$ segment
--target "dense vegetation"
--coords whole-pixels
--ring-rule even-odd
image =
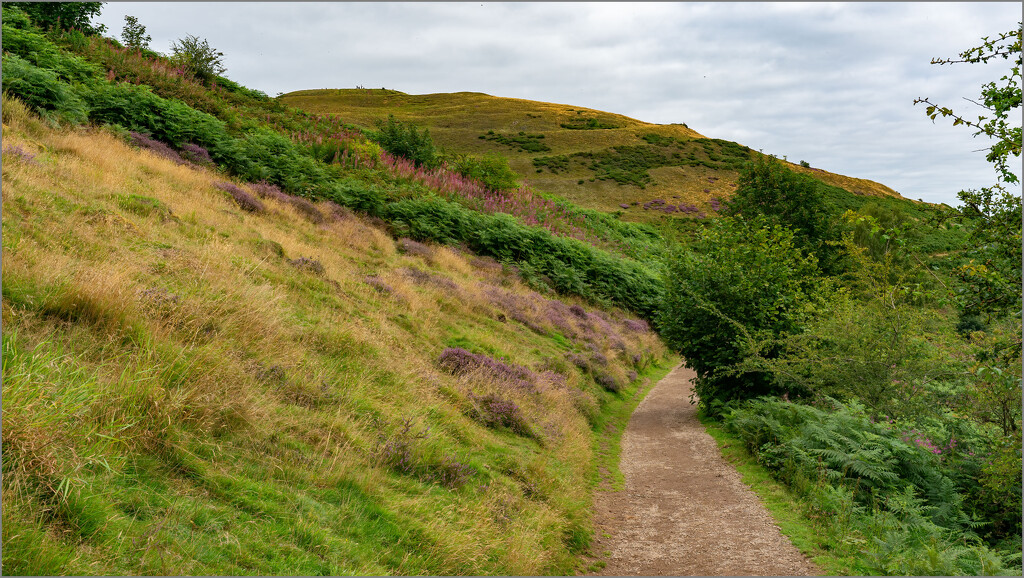
[[[492,141],[523,151],[530,152],[540,152],[549,151],[550,147],[540,141],[545,138],[545,134],[534,134],[521,131],[513,135],[501,134],[491,130],[479,137],[481,140]]]
[[[428,132],[389,118],[380,122],[377,131],[365,136],[355,128],[335,126],[331,121],[281,109],[263,95],[240,89],[219,76],[209,81],[170,60],[121,49],[106,39],[70,31],[48,38],[12,9],[5,22],[4,87],[9,94],[17,96],[55,122],[102,124],[145,135],[178,151],[198,146],[214,163],[236,177],[252,182],[264,181],[310,199],[326,199],[381,217],[420,240],[468,244],[480,253],[514,261],[534,286],[551,288],[607,303],[617,303],[652,318],[659,287],[657,267],[608,254],[603,248],[641,260],[661,252],[657,236],[642,227],[624,223],[558,202],[546,201],[515,189],[510,172],[492,157],[455,159],[443,167]],[[373,152],[375,143],[396,157],[411,160],[415,169],[403,173]],[[538,242],[505,248],[497,239],[530,238]],[[89,58],[111,68],[106,76]],[[82,55],[77,57],[54,44],[53,40]],[[512,213],[516,218],[504,218],[497,213]],[[120,77],[130,82],[113,82]]]
[[[683,140],[651,133],[642,136],[650,145],[619,145],[600,151],[574,153],[570,155],[544,156],[533,158],[533,164],[539,173],[546,169],[554,173],[568,171],[573,164],[585,167],[593,172],[595,180],[609,180],[621,185],[630,185],[642,188],[653,182],[649,169],[670,166],[704,167],[715,170],[739,170],[751,159],[751,150],[734,142],[717,139],[695,139]]]
[[[4,169],[4,569],[14,573],[122,572],[545,573],[573,571],[574,555],[587,547],[586,491],[574,486],[592,463],[588,435],[605,427],[610,409],[637,392],[663,348],[642,317],[697,371],[701,410],[738,435],[762,465],[799,495],[825,542],[857,572],[897,574],[1021,572],[1021,204],[999,186],[961,193],[963,208],[941,210],[894,197],[857,195],[734,142],[640,133],[641,144],[533,158],[531,171],[589,172],[590,179],[644,188],[654,168],[681,167],[738,172],[735,192],[702,205],[658,199],[619,205],[685,216],[657,227],[628,223],[525,186],[503,156],[458,154],[436,147],[428,129],[391,117],[377,119],[375,130],[297,110],[227,79],[219,55],[204,39],[186,36],[170,57],[147,50],[144,26],[128,20],[123,46],[88,25],[100,4],[83,2],[78,8],[3,5]],[[989,155],[1002,182],[1016,182],[1006,158],[1020,155],[1020,131],[1005,128],[1006,114],[1020,105],[1020,29],[963,55],[966,63],[1016,57],[1012,73],[982,90],[996,120],[970,125],[999,141]],[[540,133],[492,131],[476,138],[533,154],[551,149]],[[614,131],[622,127],[580,113],[561,125],[575,133]],[[223,533],[254,551],[235,555],[218,542]],[[257,480],[267,459],[277,469]],[[954,113],[931,104],[929,116]]]
[[[574,208],[550,203],[547,226],[528,224],[518,205],[482,205],[501,198],[465,175],[509,177],[493,159],[453,160],[460,170],[427,169],[381,149],[389,139],[281,107],[260,93],[174,65],[173,60],[71,30],[40,31],[25,14],[4,4],[3,127],[3,571],[13,575],[141,574],[260,575],[563,574],[577,572],[590,535],[590,492],[601,464],[613,469],[614,437],[644,388],[667,370],[667,352],[647,323],[617,307],[601,308],[594,301],[626,300],[651,310],[659,284],[652,268],[553,230],[565,226]],[[506,264],[434,241],[443,239],[502,255]],[[593,300],[554,295],[546,284],[592,293]],[[634,231],[644,230],[597,224],[585,230]],[[635,242],[642,251],[654,246],[652,238]]]
[[[704,414],[721,420],[771,472],[801,495],[825,542],[837,555],[850,557],[854,571],[878,574],[947,575],[1021,572],[1021,200],[1000,187],[961,192],[962,208],[926,219],[914,218],[896,206],[873,202],[845,212],[819,187],[770,158],[748,163],[721,217],[698,233],[696,242],[676,255],[669,268],[660,333],[687,358],[698,374],[696,388]],[[999,56],[1012,59],[1012,72],[983,89],[983,100],[996,115],[996,129],[977,131],[1000,140],[989,155],[1001,182],[1017,182],[1005,159],[1020,154],[1020,130],[999,130],[1001,119],[1020,106],[1020,27],[962,55],[966,62],[980,62]]]

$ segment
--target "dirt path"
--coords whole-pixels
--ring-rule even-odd
[[[679,366],[654,387],[633,414],[622,440],[621,468],[626,480],[624,492],[597,491],[596,502],[594,553],[611,552],[600,575],[820,575],[822,571],[800,553],[780,531],[754,493],[741,482],[739,473],[722,458],[715,441],[704,430],[696,416],[696,406],[688,402],[693,371]]]

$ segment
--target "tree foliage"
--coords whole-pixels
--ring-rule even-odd
[[[696,390],[704,407],[714,414],[723,402],[769,394],[781,394],[789,390],[763,371],[729,371],[744,358],[743,344],[750,339],[769,339],[800,331],[811,297],[821,285],[815,258],[797,249],[794,232],[777,224],[769,225],[762,219],[752,220],[722,218],[702,231],[693,251],[686,251],[671,259],[666,276],[666,292],[660,320],[661,334],[671,346],[682,354],[698,375]],[[777,349],[770,348],[761,354],[769,358],[778,354]]]
[[[171,47],[174,59],[180,64],[185,66],[193,75],[204,81],[210,81],[216,76],[223,75],[226,71],[222,59],[224,54],[210,46],[208,40],[192,35],[187,35],[183,38],[175,41]]]
[[[125,24],[122,31],[121,38],[124,45],[129,48],[138,50],[147,49],[152,39],[150,35],[146,34],[146,30],[145,26],[138,22],[137,18],[130,15],[125,15]]]
[[[1015,126],[1009,115],[1015,109],[1020,107],[1022,98],[1021,85],[1021,26],[1019,22],[1017,28],[1000,34],[993,39],[983,37],[981,46],[971,48],[961,53],[959,59],[934,58],[931,63],[940,65],[964,63],[976,64],[998,59],[1010,60],[1013,64],[1009,73],[1001,77],[998,83],[994,81],[983,85],[979,101],[970,101],[987,110],[991,116],[978,115],[976,120],[972,120],[948,107],[940,106],[925,98],[916,99],[914,104],[927,104],[926,113],[933,121],[939,116],[953,119],[953,126],[964,125],[975,129],[974,136],[984,135],[994,140],[985,159],[994,164],[1001,180],[1008,183],[1018,182],[1018,177],[1010,170],[1009,156],[1019,157],[1021,153],[1021,126]]]
[[[518,176],[510,167],[506,158],[500,155],[489,153],[481,157],[474,157],[466,155],[456,155],[448,160],[449,166],[463,176],[477,180],[484,184],[489,189],[495,191],[513,191],[519,187]]]
[[[4,4],[22,9],[32,20],[36,25],[44,29],[55,28],[61,30],[77,29],[87,34],[101,34],[106,30],[104,25],[95,26],[91,24],[92,19],[101,13],[103,2],[13,2]]]
[[[737,189],[734,195],[726,204],[724,214],[734,216],[741,215],[747,218],[762,217],[768,224],[785,226],[795,233],[795,241],[805,251],[816,255],[822,269],[831,272],[834,268],[835,252],[828,244],[835,236],[831,212],[822,193],[813,179],[789,170],[773,157],[762,155],[746,165],[740,176]]]
[[[393,115],[389,115],[386,121],[378,119],[376,123],[378,129],[371,137],[389,153],[411,160],[418,167],[435,168],[439,163],[438,154],[430,136],[428,129],[424,128],[421,133],[412,123],[404,123],[396,119]]]
[[[1017,28],[1000,34],[994,38],[984,37],[981,45],[962,52],[959,59],[933,59],[932,64],[983,64],[995,60],[1008,60],[1011,64],[1009,72],[996,81],[983,84],[979,101],[970,101],[988,111],[974,120],[947,107],[937,105],[926,98],[915,99],[915,104],[927,104],[926,113],[933,121],[940,116],[953,119],[953,126],[963,125],[974,129],[974,137],[984,136],[993,140],[985,158],[994,165],[997,175],[997,184],[977,190],[964,190],[957,195],[964,205],[958,209],[959,217],[970,230],[970,262],[954,271],[961,282],[957,292],[958,303],[967,315],[1003,315],[1021,311],[1021,218],[1021,198],[1009,192],[1001,183],[1018,183],[1018,177],[1011,168],[1010,156],[1020,158],[1022,137],[1018,113],[1011,118],[1011,113],[1021,106],[1021,42],[1022,28],[1019,22]]]

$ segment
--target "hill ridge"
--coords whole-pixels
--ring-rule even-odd
[[[623,219],[647,222],[681,217],[683,213],[652,210],[649,202],[663,200],[663,206],[692,206],[709,213],[713,198],[727,199],[735,187],[744,154],[757,154],[741,144],[708,137],[682,123],[658,124],[591,108],[473,92],[409,94],[391,89],[313,89],[290,92],[279,97],[284,104],[313,113],[335,115],[356,126],[373,130],[375,120],[389,116],[429,129],[437,146],[457,154],[481,155],[494,152],[503,155],[525,184],[587,208],[622,213]],[[876,181],[843,175],[779,159],[792,170],[810,176],[844,195],[904,198],[893,189]]]

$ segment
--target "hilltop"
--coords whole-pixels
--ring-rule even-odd
[[[649,222],[689,215],[684,211],[668,213],[657,208],[664,205],[687,206],[707,212],[711,198],[726,199],[731,195],[744,162],[757,153],[738,143],[706,137],[683,124],[651,124],[617,114],[574,106],[495,96],[474,92],[409,95],[392,89],[305,89],[278,97],[284,104],[314,113],[335,115],[359,127],[372,130],[376,120],[389,116],[427,128],[438,146],[451,153],[472,155],[501,154],[529,187],[560,196],[586,208],[609,212],[622,212],[625,220]],[[836,174],[818,168],[785,162],[789,169],[809,175],[835,191],[836,196],[887,197],[904,200],[896,191],[877,182]]]

